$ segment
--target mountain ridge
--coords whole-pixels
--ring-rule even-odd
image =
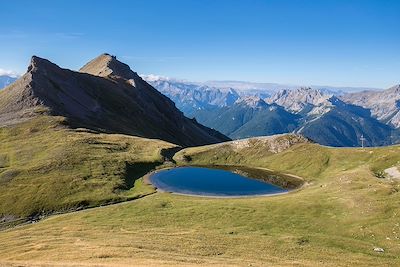
[[[393,144],[399,141],[399,133],[389,125],[374,118],[368,108],[354,105],[343,101],[341,97],[320,89],[305,87],[279,90],[271,96],[263,98],[251,93],[245,95],[238,93],[237,99],[231,104],[216,105],[206,101],[201,107],[193,108],[189,86],[182,88],[173,88],[178,92],[174,96],[180,104],[178,106],[184,106],[186,111],[192,109],[189,115],[194,117],[201,123],[218,130],[234,139],[293,132],[301,133],[311,139],[324,145],[335,146],[361,146],[360,139],[362,134],[366,140],[364,144],[369,146]],[[181,90],[184,90],[184,98],[179,98]],[[170,97],[171,91],[166,90],[166,94]],[[193,85],[195,91],[200,88]]]
[[[277,92],[265,100],[269,103],[274,103],[283,107],[288,111],[298,114],[313,115],[321,115],[327,112],[331,109],[332,105],[330,100],[334,95],[322,91],[318,89],[314,89],[310,87],[302,87],[296,89],[290,90],[284,89]]]
[[[342,96],[343,101],[366,108],[370,109],[372,116],[385,123],[391,125],[396,128],[400,128],[400,83],[385,90],[381,91],[365,91],[346,95]]]
[[[53,115],[63,116],[67,118],[72,127],[83,127],[102,132],[119,133],[159,139],[185,146],[190,145],[213,143],[229,139],[218,132],[201,125],[195,121],[187,118],[175,107],[174,103],[140,78],[136,73],[130,70],[129,66],[121,62],[108,54],[104,54],[90,62],[81,72],[77,72],[61,68],[48,60],[33,56],[27,72],[17,81],[0,92],[0,123],[14,122],[21,118],[35,116],[42,112]],[[93,74],[85,73],[89,68]]]

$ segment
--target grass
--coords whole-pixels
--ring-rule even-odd
[[[270,144],[253,141],[247,146],[237,147],[227,144],[184,149],[174,157],[178,164],[209,165],[243,165],[267,168],[304,177],[307,184],[302,190],[280,196],[237,199],[218,199],[173,195],[166,193],[157,193],[129,202],[51,217],[36,224],[19,227],[0,232],[0,264],[15,266],[84,266],[88,265],[103,266],[120,266],[143,265],[163,266],[188,265],[277,266],[396,266],[400,265],[400,185],[398,181],[375,177],[375,173],[397,164],[400,159],[400,147],[357,149],[343,149],[323,147],[315,144],[300,142],[278,153],[271,152]],[[138,179],[134,187],[138,190],[151,190]],[[374,247],[384,248],[384,253],[373,252]]]
[[[71,210],[81,207],[89,207],[128,200],[139,196],[144,193],[148,193],[147,188],[143,193],[134,186],[136,180],[162,162],[161,150],[175,146],[162,141],[118,135],[89,133],[83,130],[70,130],[64,127],[65,122],[63,118],[55,117],[41,116],[16,126],[0,128],[0,217],[17,218],[51,213],[57,211]]]

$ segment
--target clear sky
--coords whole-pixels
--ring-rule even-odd
[[[24,73],[32,54],[47,58],[63,67],[77,69],[90,59],[104,52],[114,54],[122,61],[126,62],[138,73],[155,74],[198,81],[213,80],[237,80],[286,83],[307,85],[362,86],[385,88],[400,82],[400,0],[394,0],[230,0],[149,0],[111,1],[77,0],[27,1],[0,1],[1,22],[0,27],[0,69]]]

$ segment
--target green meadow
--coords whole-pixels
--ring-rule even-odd
[[[230,199],[195,197],[156,192],[139,177],[163,162],[161,150],[176,147],[165,142],[118,135],[107,135],[65,129],[58,120],[44,117],[39,120],[51,120],[48,124],[29,122],[14,129],[1,129],[2,178],[0,211],[22,216],[44,211],[72,212],[47,217],[34,224],[23,224],[0,231],[0,265],[11,266],[130,266],[134,265],[153,266],[197,265],[244,266],[367,266],[400,266],[400,181],[384,176],[384,169],[397,165],[400,159],[400,146],[376,148],[330,148],[300,140],[290,140],[297,137],[282,135],[272,142],[261,141],[257,139],[184,149],[175,154],[176,165],[231,165],[264,168],[301,177],[305,182],[300,189],[284,195]],[[12,170],[17,173],[13,179],[4,182],[4,174]],[[77,211],[77,207],[86,208],[118,202],[122,203]],[[376,252],[373,248],[383,248],[385,252]],[[47,134],[35,134],[39,130]]]

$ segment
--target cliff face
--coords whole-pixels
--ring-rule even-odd
[[[230,140],[218,132],[199,124],[195,121],[187,118],[176,108],[173,102],[164,96],[143,80],[125,64],[108,54],[104,54],[85,65],[80,72],[76,72],[61,68],[47,60],[34,56],[26,74],[14,83],[3,90],[0,94],[0,125],[10,124],[25,120],[44,112],[53,115],[66,117],[72,127],[83,127],[103,132],[120,133],[164,140],[184,146],[190,146],[214,143]]]

